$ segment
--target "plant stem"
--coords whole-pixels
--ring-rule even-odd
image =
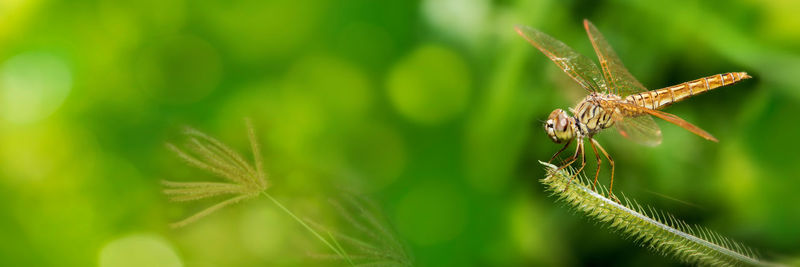
[[[596,192],[589,187],[590,182],[579,174],[571,173],[571,169],[559,169],[553,165],[540,161],[547,169],[547,176],[541,180],[555,196],[567,203],[575,209],[584,213],[591,219],[600,222],[630,238],[642,245],[650,248],[663,255],[670,255],[685,263],[708,266],[768,266],[772,264],[757,259],[752,250],[700,226],[691,226],[677,219],[671,215],[648,208],[649,212],[636,202],[623,197],[624,205],[605,196],[602,192],[609,193],[604,187],[599,187],[600,192]],[[572,179],[573,175],[577,175],[577,179]]]
[[[332,250],[339,256],[345,259],[347,259],[351,266],[356,266],[345,253],[334,246],[317,232],[283,205],[269,194],[265,190],[261,193],[269,199],[281,209],[284,211],[301,225],[305,228]]]
[[[342,253],[347,261],[352,265],[350,266],[355,266],[348,254],[346,253],[344,249],[330,232],[328,231],[327,233],[331,239],[331,240]]]

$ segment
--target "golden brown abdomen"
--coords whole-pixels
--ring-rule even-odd
[[[706,77],[664,88],[640,93],[627,96],[625,99],[628,103],[634,103],[634,104],[652,109],[662,109],[672,104],[686,99],[692,96],[706,92],[722,86],[730,85],[745,79],[752,78],[746,72],[732,72],[731,73],[719,74]]]

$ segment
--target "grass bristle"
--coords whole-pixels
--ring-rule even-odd
[[[698,226],[692,226],[676,218],[672,215],[647,206],[645,208],[636,201],[629,199],[623,195],[619,198],[620,204],[607,196],[607,188],[600,186],[597,192],[591,189],[591,182],[579,174],[574,179],[570,179],[573,170],[569,168],[558,170],[556,166],[543,162],[539,162],[546,166],[547,176],[540,180],[554,196],[588,217],[644,247],[647,247],[661,255],[672,257],[684,263],[703,266],[765,266],[770,265],[759,260],[753,250],[718,234],[706,228]]]

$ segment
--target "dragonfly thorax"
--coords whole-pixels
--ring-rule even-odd
[[[613,94],[593,93],[577,104],[573,111],[577,129],[580,137],[588,136],[590,137],[602,130],[611,127],[614,123],[614,108],[606,103],[612,103],[620,100],[619,96]]]

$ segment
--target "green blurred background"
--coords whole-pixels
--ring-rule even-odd
[[[298,215],[348,231],[326,200],[348,190],[373,198],[414,256],[416,264],[424,266],[464,266],[675,265],[674,261],[660,257],[556,204],[538,181],[545,174],[536,160],[546,160],[560,147],[547,139],[540,124],[551,110],[575,104],[574,83],[512,29],[516,23],[539,28],[591,58],[596,58],[580,22],[587,17],[598,26],[634,75],[648,88],[658,88],[722,72],[747,71],[756,78],[691,99],[667,109],[715,135],[721,142],[713,143],[661,121],[665,142],[656,148],[638,146],[610,130],[598,137],[617,162],[616,191],[759,249],[767,259],[796,262],[800,251],[800,163],[798,154],[800,101],[800,1],[666,1],[540,1],[480,0],[374,1],[368,0],[98,1],[1,0],[0,11],[0,266],[123,266],[160,263],[164,266],[252,266],[340,264],[308,256],[329,251],[269,201],[261,199],[240,203],[178,230],[166,226],[212,203],[169,203],[160,191],[159,179],[215,181],[213,176],[186,166],[163,145],[179,139],[182,127],[189,125],[213,135],[245,154],[249,149],[242,117],[252,118],[259,134],[272,187],[268,191]]]

